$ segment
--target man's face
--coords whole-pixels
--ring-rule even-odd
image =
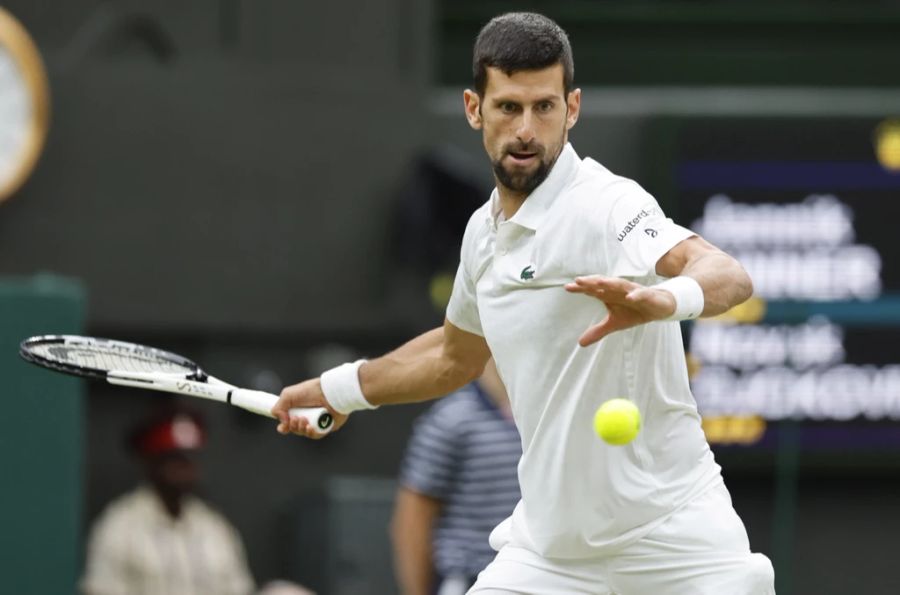
[[[147,459],[147,469],[149,478],[156,488],[165,494],[179,498],[194,491],[198,477],[198,470],[193,452],[176,450],[154,456]]]
[[[557,64],[546,69],[521,71],[508,75],[498,69],[489,67],[486,86],[483,98],[468,89],[465,94],[467,117],[472,127],[483,131],[483,142],[499,184],[518,194],[528,195],[546,178],[567,140],[568,131],[576,122],[580,105],[580,90],[574,90],[565,96],[562,65]]]

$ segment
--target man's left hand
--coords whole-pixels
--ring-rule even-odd
[[[606,317],[599,323],[590,327],[579,339],[579,345],[584,346],[591,345],[613,332],[653,321],[665,319],[674,313],[676,305],[674,296],[667,290],[644,286],[621,278],[605,277],[597,275],[576,277],[573,282],[566,284],[565,289],[572,293],[580,293],[594,297],[604,303],[608,312]]]

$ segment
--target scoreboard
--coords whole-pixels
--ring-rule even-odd
[[[711,442],[766,445],[773,422],[792,421],[799,425],[804,449],[900,449],[900,123],[886,118],[709,118],[680,120],[675,127],[674,154],[670,176],[675,207],[668,209],[674,218],[739,259],[754,280],[754,298],[719,318],[691,323],[685,336],[694,392]]]

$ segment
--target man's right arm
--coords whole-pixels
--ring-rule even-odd
[[[444,326],[425,333],[384,356],[367,362],[359,370],[360,383],[366,399],[374,405],[396,404],[429,400],[449,394],[480,376],[491,354],[483,337],[460,329],[446,320]]]
[[[443,326],[423,334],[384,356],[365,362],[358,370],[359,386],[366,401],[374,406],[430,400],[450,393],[480,376],[491,353],[483,337],[463,330],[446,321]],[[280,420],[278,431],[282,433],[296,433],[312,438],[320,437],[304,418],[289,418],[288,411],[296,407],[327,407],[335,417],[335,430],[345,423],[347,416],[335,411],[323,393],[320,379],[312,379],[285,388],[271,413]]]
[[[401,486],[398,490],[390,529],[395,571],[402,595],[429,595],[432,591],[435,575],[432,547],[432,533],[434,524],[439,516],[443,505],[440,500]]]

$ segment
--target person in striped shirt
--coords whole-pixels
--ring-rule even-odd
[[[402,595],[455,595],[464,593],[474,582],[476,576],[496,555],[487,540],[491,530],[510,514],[520,497],[517,466],[522,451],[520,438],[512,419],[506,391],[491,361],[481,378],[439,401],[417,420],[403,460],[391,529],[396,574]]]

